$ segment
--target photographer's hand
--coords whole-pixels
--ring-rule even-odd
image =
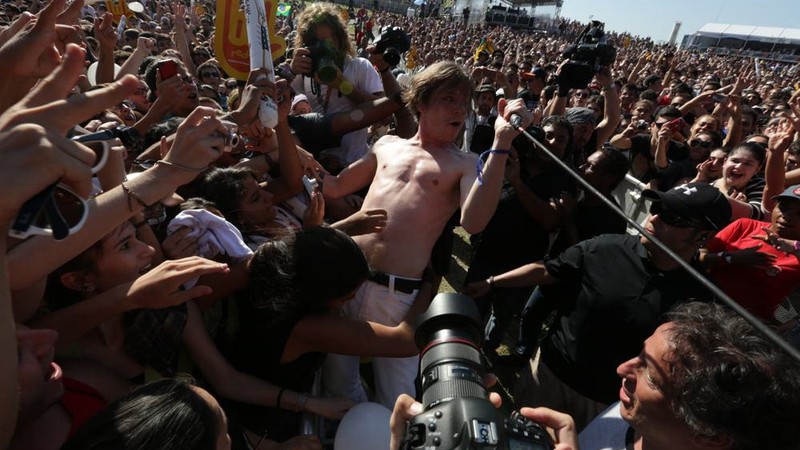
[[[398,450],[405,434],[408,422],[415,416],[424,412],[423,405],[406,394],[401,394],[396,401],[390,420],[390,430],[391,434],[390,443],[390,450]],[[489,399],[493,405],[497,408],[501,406],[502,400],[499,394],[490,391]],[[498,381],[494,374],[489,373],[484,376],[484,383],[487,388],[493,386]],[[560,448],[557,450],[567,450],[567,448]]]
[[[542,424],[551,430],[556,443],[555,450],[579,450],[578,437],[574,421],[571,416],[544,407],[534,408],[523,407],[520,411],[521,414],[532,421]]]
[[[312,68],[312,61],[310,55],[311,53],[309,49],[305,48],[296,48],[290,63],[290,68],[293,73],[297,75],[307,75],[311,74]]]

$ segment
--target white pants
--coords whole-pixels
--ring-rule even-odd
[[[418,291],[407,294],[370,281],[365,281],[356,293],[355,298],[346,304],[343,309],[344,315],[349,318],[375,322],[394,327],[401,322],[412,305]],[[376,400],[392,411],[397,397],[404,393],[415,398],[415,387],[414,382],[418,372],[418,356],[402,358],[377,357],[373,359]],[[347,397],[358,403],[368,401],[360,380],[359,367],[361,357],[335,354],[328,354],[323,369],[323,385],[327,396]]]

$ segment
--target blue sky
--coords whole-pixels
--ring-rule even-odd
[[[800,28],[800,0],[602,0],[564,0],[560,16],[587,21],[592,14],[594,19],[606,22],[606,30],[627,31],[635,35],[648,36],[657,41],[667,41],[675,20],[683,21],[678,38],[678,43],[684,34],[690,34],[709,22],[796,28]],[[553,9],[541,7],[543,13]]]

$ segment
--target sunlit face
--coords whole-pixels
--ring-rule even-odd
[[[97,292],[103,292],[119,285],[133,281],[150,268],[155,250],[151,247],[137,238],[134,227],[130,223],[126,222],[116,228],[103,239],[100,254],[91,271],[91,275]]]
[[[241,199],[239,205],[239,221],[245,229],[244,231],[256,231],[268,226],[275,217],[276,211],[272,201],[272,194],[262,188],[253,177],[247,177],[244,183],[244,194]]]
[[[61,399],[64,393],[64,387],[62,381],[63,373],[60,367],[53,362],[55,351],[54,345],[58,337],[58,332],[48,329],[30,329],[18,323],[16,332],[18,356],[19,416],[19,423],[28,423],[39,416]]]
[[[590,95],[590,91],[587,89],[578,89],[572,94],[571,103],[571,107],[584,107],[587,105]]]
[[[727,158],[727,154],[720,149],[712,151],[708,159],[712,161],[709,171],[712,177],[712,179],[716,179],[722,176],[722,170],[725,162]]]
[[[746,187],[747,183],[757,174],[760,169],[760,163],[750,151],[745,149],[734,149],[727,159],[723,167],[723,175],[728,186],[740,190]]]
[[[477,105],[477,113],[482,116],[488,116],[491,112],[491,110],[495,103],[495,97],[493,92],[480,92],[478,96],[476,101]]]
[[[147,85],[143,80],[139,80],[137,89],[128,98],[135,106],[137,110],[145,112],[149,109],[150,105],[147,99],[149,93],[149,89]]]
[[[216,443],[215,450],[231,450],[231,440],[227,431],[228,429],[228,423],[226,415],[216,399],[209,393],[205,390],[199,387],[190,385],[189,387],[196,393],[206,402],[217,418],[218,422],[218,433]]]
[[[620,101],[623,107],[628,108],[636,100],[637,96],[634,90],[627,88],[623,88],[620,94]]]
[[[719,125],[719,121],[711,116],[702,116],[695,121],[691,129],[692,135],[705,131],[718,131]]]
[[[311,113],[313,111],[311,106],[308,101],[300,101],[293,106],[292,107],[292,113],[298,115]]]
[[[432,131],[438,131],[436,134],[437,138],[446,142],[453,142],[461,130],[470,107],[470,95],[467,89],[445,89],[436,91],[431,97],[427,103],[419,106],[420,118],[420,124],[426,123],[426,130],[429,126]]]
[[[652,118],[653,113],[653,109],[649,104],[645,103],[641,103],[634,106],[631,112],[632,117],[631,120],[644,120],[650,122]]]
[[[559,126],[557,127],[549,124],[542,127],[545,135],[545,143],[548,149],[560,159],[562,159],[565,153],[569,140],[569,131]]]
[[[669,340],[672,323],[662,325],[645,341],[643,349],[639,355],[620,365],[617,369],[617,373],[622,379],[619,395],[620,399],[620,416],[640,433],[645,436],[654,432],[664,436],[671,431],[685,433],[686,425],[670,409],[669,401],[664,392],[668,389],[670,369],[667,359],[670,354]]]
[[[701,134],[696,136],[688,141],[690,150],[690,158],[692,161],[699,162],[707,159],[714,145],[713,140],[709,135]]]

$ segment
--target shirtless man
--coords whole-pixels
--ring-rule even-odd
[[[428,264],[433,246],[448,220],[457,209],[461,207],[461,225],[470,235],[480,232],[491,218],[498,202],[507,154],[498,151],[489,155],[482,173],[483,184],[477,181],[476,154],[461,152],[453,143],[462,129],[469,108],[473,90],[469,76],[460,66],[451,62],[440,62],[416,74],[404,99],[419,121],[418,133],[409,139],[387,136],[378,141],[370,152],[335,177],[325,177],[323,192],[327,198],[337,198],[371,185],[362,208],[369,209],[383,208],[387,211],[388,221],[383,233],[358,236],[354,238],[365,253],[372,268],[378,272],[362,285],[343,311],[348,317],[374,321],[393,326],[402,321],[415,299],[423,272]],[[417,372],[417,357],[407,358],[374,358],[376,400],[391,409],[398,395],[404,393],[415,396],[414,382]],[[359,357],[328,355],[325,371],[325,387],[329,394],[349,397],[355,401],[366,401],[358,374]],[[512,113],[520,116],[524,128],[532,119],[521,99],[508,102],[502,99],[498,104],[499,115],[495,123],[493,150],[508,150],[518,133],[508,122]]]

